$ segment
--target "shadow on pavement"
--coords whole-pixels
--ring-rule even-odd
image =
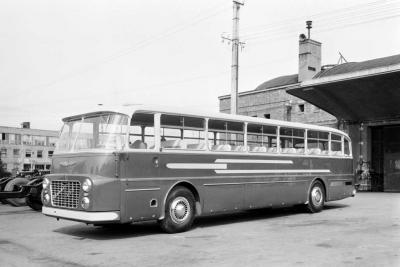
[[[81,223],[56,229],[54,232],[74,236],[78,239],[111,240],[146,236],[151,235],[164,234],[161,230],[156,222],[141,222],[141,223],[101,226],[86,225]],[[297,214],[305,213],[304,207],[289,207],[291,208],[270,209],[272,208],[262,209],[258,209],[228,214],[223,214],[201,217],[196,219],[192,228],[203,228],[229,224],[260,220],[266,220],[274,218],[296,215]],[[330,203],[325,206],[326,210],[338,209],[348,207],[346,205],[335,203]]]

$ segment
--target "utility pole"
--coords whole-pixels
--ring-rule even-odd
[[[240,6],[245,4],[237,0],[233,0],[233,19],[232,38],[222,36],[222,40],[227,40],[232,43],[232,54],[231,77],[231,114],[237,114],[238,86],[238,77],[239,61],[238,63],[239,57],[239,46],[243,47],[244,43],[240,42],[239,37],[239,14]]]

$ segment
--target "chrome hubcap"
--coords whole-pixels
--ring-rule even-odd
[[[170,212],[171,218],[174,222],[179,224],[184,223],[189,216],[191,211],[190,205],[188,200],[186,198],[182,197],[178,197],[173,200],[173,201],[170,206]]]
[[[323,201],[323,193],[320,187],[315,187],[312,189],[311,196],[311,200],[314,206],[321,206]]]

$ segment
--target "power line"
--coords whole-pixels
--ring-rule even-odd
[[[348,8],[334,10],[334,11],[319,13],[316,15],[310,15],[309,17],[318,22],[319,26],[325,26],[325,24],[334,25],[338,25],[338,22],[346,23],[350,19],[353,23],[355,19],[369,16],[384,15],[398,10],[399,5],[391,5],[391,3],[384,3],[383,5],[379,2],[373,2],[374,6],[371,6],[372,3],[364,5],[359,5]],[[297,20],[304,19],[304,17],[299,17],[297,18],[293,18],[289,20],[285,20],[280,22],[275,22],[273,26],[264,27],[260,30],[250,32],[242,36],[242,38],[246,38],[246,40],[254,39],[268,35],[279,34],[283,32],[292,32],[293,28],[297,28],[299,24],[298,24]],[[322,17],[319,20],[318,17]]]
[[[200,13],[188,22],[175,25],[165,30],[161,33],[150,37],[140,41],[131,47],[127,49],[117,52],[100,60],[93,63],[87,65],[75,71],[73,71],[55,79],[52,81],[38,85],[30,89],[32,90],[45,87],[49,87],[60,82],[62,82],[90,71],[100,66],[108,63],[134,52],[139,50],[153,43],[153,42],[162,40],[196,25],[200,23],[216,16],[229,9],[227,3],[219,4],[205,10],[213,12],[206,12]]]

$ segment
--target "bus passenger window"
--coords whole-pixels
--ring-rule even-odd
[[[331,154],[334,155],[341,155],[342,153],[342,144],[341,137],[340,135],[332,134],[331,135]]]
[[[276,146],[277,148],[277,127],[273,126],[254,124],[247,124],[247,143],[249,147],[249,152],[261,152],[276,153],[277,151]]]
[[[328,132],[324,132],[309,130],[307,136],[307,144],[308,154],[323,155],[328,155],[329,153],[329,134]]]
[[[200,150],[205,150],[204,120],[203,118],[190,117],[186,116],[172,115],[162,115],[161,118],[161,147],[167,149],[177,149]]]
[[[344,153],[346,156],[350,156],[351,155],[350,150],[350,143],[348,139],[346,137],[344,140]]]
[[[245,149],[244,144],[243,122],[230,122],[219,120],[209,120],[208,130],[209,134],[208,141],[209,139],[209,146],[210,150],[215,151],[228,151],[241,152],[246,151],[246,147]]]
[[[154,139],[154,114],[149,114],[135,113],[132,118],[131,123],[129,137],[129,147],[132,149],[154,149],[155,140]]]
[[[304,135],[305,131],[303,129],[299,129],[282,127],[281,129],[280,127],[280,140],[281,152],[284,153],[297,153],[299,154],[304,153],[304,143],[305,138]]]

